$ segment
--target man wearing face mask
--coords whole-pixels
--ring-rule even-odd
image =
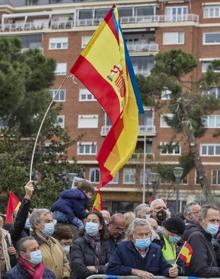
[[[60,243],[54,238],[52,236],[54,232],[54,221],[52,215],[50,211],[46,209],[35,209],[32,213],[30,217],[30,223],[33,230],[32,235],[39,244],[39,248],[42,254],[43,262],[46,267],[55,273],[57,279],[69,278],[70,272],[68,261],[66,257],[63,249]]]
[[[151,217],[152,218],[156,220],[159,226],[161,226],[163,221],[170,217],[169,214],[169,212],[165,203],[162,199],[156,199],[152,201],[150,205]]]
[[[163,257],[162,252],[159,246],[155,244],[151,243],[151,227],[148,221],[144,219],[136,218],[131,224],[128,229],[127,236],[127,241],[123,241],[119,243],[115,250],[110,258],[109,263],[107,269],[107,274],[116,275],[121,275],[125,276],[132,275],[138,276],[144,279],[152,279],[154,275],[159,276],[164,276],[173,278],[178,276],[178,271],[177,267],[172,267]]]
[[[188,268],[186,268],[186,274],[188,275],[202,277],[220,277],[220,267],[218,267],[216,260],[216,256],[212,244],[212,239],[217,233],[219,229],[220,219],[220,213],[218,208],[212,205],[205,205],[201,207],[200,215],[200,219],[198,223],[190,224],[185,231],[184,235],[184,239],[191,245],[192,249],[192,255],[190,263]]]
[[[35,239],[32,237],[25,237],[20,240],[18,244],[18,255],[19,253],[18,261],[17,265],[8,272],[6,274],[3,278],[8,279],[56,279],[55,274],[51,271],[45,268],[45,267],[42,262],[42,255],[40,249],[39,251],[39,246]]]

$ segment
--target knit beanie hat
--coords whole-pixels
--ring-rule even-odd
[[[163,227],[165,227],[169,232],[174,233],[178,235],[182,235],[184,233],[185,227],[185,225],[184,221],[179,217],[175,216],[173,217],[172,217],[168,219],[163,222]]]

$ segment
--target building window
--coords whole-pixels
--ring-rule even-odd
[[[119,173],[117,173],[109,183],[110,184],[118,184],[119,182]]]
[[[55,102],[64,102],[66,98],[66,89],[59,89],[58,93],[57,90],[58,89],[49,89],[49,93],[52,99],[54,99]]]
[[[56,64],[55,75],[66,75],[67,71],[67,63],[58,63]]]
[[[166,45],[185,44],[184,43],[184,32],[164,32],[163,35],[163,44]]]
[[[67,49],[68,47],[68,37],[58,37],[54,38],[49,38],[49,48],[50,50],[57,49]]]
[[[98,115],[78,115],[78,128],[98,128]]]
[[[203,44],[211,45],[209,44],[215,44],[219,45],[220,43],[220,32],[206,32],[208,33],[203,33]]]
[[[201,59],[202,67],[202,71],[203,73],[207,72],[208,69],[211,64],[214,60],[219,60],[219,58],[213,58],[209,60],[207,59],[208,60],[204,60],[202,61]],[[220,68],[216,68],[218,69],[214,70],[214,72],[220,72]]]
[[[185,18],[183,17],[188,14],[188,7],[186,6],[172,6],[170,7],[166,7],[165,10],[166,20],[175,21],[181,21]]]
[[[81,48],[85,48],[86,47],[88,43],[91,38],[91,36],[82,36],[81,39]]]
[[[211,6],[207,6],[203,7],[203,17],[206,18],[220,18],[220,5],[213,5]]]
[[[179,144],[177,143],[168,143],[164,142],[159,144],[161,145],[159,146],[160,150],[160,154],[163,155],[181,155],[181,149]]]
[[[79,142],[81,143],[77,143],[77,154],[80,155],[95,155],[97,152],[97,144],[93,142]]]
[[[58,115],[56,120],[56,124],[54,125],[59,126],[64,129],[65,125],[65,116],[63,115]]]
[[[212,96],[216,98],[216,99],[220,99],[220,88],[216,87],[212,87],[214,88],[211,88],[208,90],[202,92],[202,95],[207,96]]]
[[[90,168],[89,173],[89,180],[93,183],[99,183],[100,181],[100,173],[99,168]]]
[[[204,127],[207,128],[220,128],[220,115],[207,115],[209,116],[204,116],[202,119]]]
[[[166,114],[164,114],[160,115],[160,127],[163,128],[168,128],[172,127],[167,123],[167,120],[172,120],[172,119],[174,116],[174,114],[168,113]]]
[[[124,168],[123,173],[123,183],[126,184],[135,184],[136,180],[135,176],[136,174],[136,170],[133,168]]]
[[[147,185],[151,183],[151,178],[150,173],[151,175],[151,169],[148,169],[148,167],[145,171],[145,185]],[[143,184],[144,178],[144,172],[143,167],[140,171],[140,184]]]
[[[152,69],[154,65],[154,56],[150,55],[151,56],[131,56],[131,59],[133,66],[135,74],[141,74],[145,76],[151,75],[150,74]]]
[[[211,177],[212,181],[211,184],[216,185],[220,185],[220,170],[218,169],[214,169],[216,170],[212,170],[212,179]]]
[[[21,39],[22,51],[24,51],[30,49],[41,49],[42,47],[42,35],[40,34],[31,34],[33,35],[28,35],[20,36],[19,38]]]
[[[201,144],[200,147],[200,155],[203,156],[220,156],[220,144]]]
[[[96,99],[93,94],[91,94],[89,90],[84,88],[83,88],[79,90],[79,101],[96,101]]]

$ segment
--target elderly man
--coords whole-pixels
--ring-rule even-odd
[[[124,215],[120,213],[117,213],[111,216],[110,221],[108,228],[108,231],[109,237],[106,241],[107,246],[110,254],[112,252],[116,246],[116,244],[120,242],[124,237],[125,225],[125,219]]]
[[[54,221],[52,215],[50,211],[46,209],[35,209],[32,213],[30,217],[30,223],[33,230],[32,236],[36,239],[39,245],[39,248],[42,254],[43,260],[44,265],[49,269],[55,273],[57,279],[69,278],[70,272],[68,262],[63,249],[59,242],[51,236],[54,232]]]
[[[167,207],[165,203],[162,199],[156,199],[152,201],[150,205],[151,217],[157,221],[159,226],[161,226],[163,221],[164,221],[171,216],[168,215],[170,215]]]
[[[137,205],[134,210],[134,213],[137,218],[147,218],[145,217],[149,214],[150,216],[150,208],[148,204],[144,203]]]
[[[8,272],[6,274],[3,278],[8,279],[40,279],[38,278],[47,279],[56,279],[55,274],[51,271],[45,268],[43,264],[42,263],[42,255],[40,249],[39,251],[39,246],[35,239],[32,237],[25,237],[20,240],[18,246],[18,254],[19,256],[17,265]]]
[[[192,255],[191,260],[189,266],[186,270],[186,274],[191,276],[206,277],[220,277],[220,267],[218,267],[214,250],[211,241],[213,237],[217,234],[219,230],[220,220],[220,213],[218,208],[212,205],[205,205],[201,207],[201,213],[200,211],[201,216],[199,222],[190,224],[186,229],[184,235],[185,240],[189,243],[192,248]]]
[[[159,275],[173,277],[173,278],[178,276],[178,271],[177,267],[172,267],[163,257],[162,252],[159,246],[155,244],[151,243],[151,227],[148,221],[144,219],[136,218],[134,220],[129,228],[127,241],[122,241],[115,250],[113,254],[110,258],[109,263],[107,269],[107,274],[116,275],[133,275],[138,276],[144,279],[150,279],[154,277],[154,275]]]
[[[198,222],[200,217],[200,215],[201,207],[199,203],[195,201],[191,202],[187,204],[186,205],[184,211],[184,216],[186,220],[186,224],[189,224],[193,222]]]

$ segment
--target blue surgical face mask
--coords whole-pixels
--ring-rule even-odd
[[[27,218],[25,224],[25,229],[30,229],[31,228],[31,224],[30,223],[29,218]]]
[[[150,238],[146,238],[148,239],[136,239],[135,242],[135,247],[140,250],[144,250],[148,248],[150,246],[151,242]]]
[[[173,235],[175,236],[169,236],[169,241],[174,244],[181,240],[181,237],[177,235]]]
[[[37,251],[30,252],[30,260],[29,260],[32,264],[36,265],[42,262],[42,255],[40,250],[35,250]]]
[[[212,235],[213,236],[214,236],[218,233],[219,227],[219,225],[217,224],[208,223],[206,230],[206,231]]]
[[[44,226],[43,233],[48,236],[49,236],[53,235],[55,227],[54,229],[54,223],[45,223]]]
[[[91,222],[87,222],[85,226],[86,233],[90,236],[94,236],[97,235],[97,234],[99,230],[99,225],[97,223]]]

